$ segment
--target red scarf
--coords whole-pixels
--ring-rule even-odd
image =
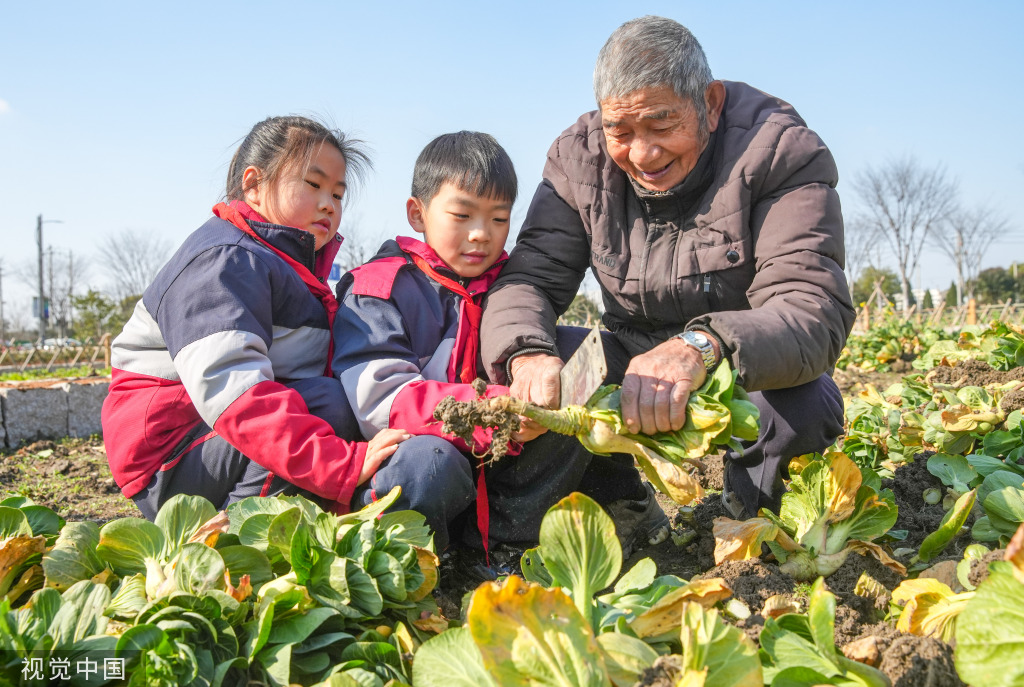
[[[439,273],[430,262],[444,264],[429,245],[408,237],[398,237],[397,242],[402,251],[406,253],[416,266],[431,279],[461,297],[459,304],[458,329],[453,357],[453,361],[459,361],[452,382],[470,383],[477,378],[477,360],[479,356],[479,335],[483,309],[480,303],[484,295],[497,276],[500,266],[508,257],[503,251],[497,262],[481,275],[474,278],[465,286],[455,279]]]
[[[406,237],[397,237],[397,243],[419,269],[430,278],[461,297],[456,342],[453,352],[453,361],[461,361],[455,382],[470,383],[477,377],[477,360],[479,353],[479,332],[483,309],[479,301],[495,279],[502,263],[508,258],[507,254],[503,251],[495,265],[489,268],[481,275],[471,280],[467,286],[437,272],[428,260],[444,264],[428,244]],[[483,460],[481,456],[477,480],[477,492],[476,507],[477,525],[482,538],[486,561],[489,566],[489,505]]]
[[[332,361],[334,348],[333,331],[333,324],[339,305],[331,289],[317,278],[307,267],[267,242],[250,227],[247,220],[269,223],[265,218],[242,201],[234,200],[230,204],[218,203],[213,209],[213,213],[219,218],[229,222],[276,254],[289,265],[300,276],[310,292],[319,299],[327,314],[329,337],[326,368],[323,374],[328,377],[332,376]]]

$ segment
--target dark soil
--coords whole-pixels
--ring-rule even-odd
[[[101,524],[119,517],[142,517],[132,501],[123,496],[112,478],[102,440],[97,438],[85,439],[66,439],[59,442],[43,441],[32,443],[19,449],[0,452],[0,498],[15,495],[28,497],[38,504],[49,507],[68,521],[92,520]]]
[[[659,574],[673,574],[685,579],[722,577],[752,614],[741,622],[723,615],[756,641],[765,621],[761,614],[766,599],[779,594],[805,608],[809,585],[798,585],[769,558],[715,566],[713,524],[715,518],[727,516],[718,492],[722,489],[722,459],[715,456],[707,458],[700,479],[708,494],[690,509],[681,509],[659,493],[658,499],[673,525],[673,538],[637,551],[621,566],[624,573],[644,557],[655,561]],[[91,520],[102,523],[118,517],[140,516],[132,501],[122,496],[111,477],[101,439],[39,442],[15,451],[0,452],[0,496],[23,495],[52,508],[68,520]],[[876,599],[857,596],[853,590],[864,571],[890,592],[899,584],[901,577],[872,558],[854,554],[826,583],[837,599],[835,638],[841,648],[868,638],[876,652],[877,666],[899,687],[961,685],[953,667],[952,648],[941,641],[899,633],[884,619],[890,595]],[[893,490],[899,511],[895,529],[908,530],[907,539],[887,543],[893,549],[904,547],[917,550],[924,538],[936,530],[944,514],[941,505],[925,504],[921,492],[930,487],[942,488],[941,482],[927,471],[928,454],[924,453],[897,468],[893,479],[883,480],[883,486]],[[480,583],[467,573],[475,561],[459,558],[459,553],[442,558],[440,587],[434,594],[446,618],[459,619],[465,595]],[[932,372],[942,383],[979,385],[1024,379],[1024,368],[1008,373],[996,372],[980,361],[969,361]],[[835,379],[846,397],[871,384],[881,391],[902,377],[900,373],[835,372]],[[670,657],[661,657],[636,684],[657,687],[675,685],[681,667]],[[970,540],[970,520],[964,531],[948,547],[941,558],[959,559]],[[988,561],[1002,559],[1003,552],[998,550],[972,566],[971,581],[976,584],[986,577]],[[1003,399],[1004,410],[1024,405],[1024,387]],[[457,409],[451,417],[465,420],[465,412]],[[508,423],[507,432],[517,429]]]
[[[924,539],[938,528],[945,514],[942,504],[927,504],[923,498],[924,489],[937,488],[946,492],[941,481],[927,470],[927,460],[933,453],[926,452],[916,455],[912,462],[900,464],[896,470],[893,478],[881,480],[883,487],[893,490],[898,510],[898,517],[894,530],[908,530],[907,539],[892,543],[893,548],[910,548],[918,550]],[[963,531],[947,547],[943,557],[960,557],[964,548],[974,541],[970,538],[970,527],[975,517],[971,514]]]
[[[760,613],[766,600],[775,595],[793,595],[795,582],[789,575],[783,572],[773,563],[766,563],[756,559],[736,562],[727,562],[712,568],[699,576],[700,579],[723,578],[733,592],[733,596],[744,602],[753,613]]]
[[[870,384],[881,392],[893,384],[899,382],[906,373],[886,372],[867,372],[851,368],[846,370],[835,370],[832,376],[843,396],[848,398],[864,390],[866,385]]]
[[[888,608],[890,595],[884,594],[877,598],[864,597],[856,595],[855,588],[862,575],[866,574],[891,592],[904,579],[901,575],[884,565],[872,556],[866,556],[856,553],[851,553],[844,564],[826,580],[826,587],[837,596],[836,640],[839,646],[857,637],[862,625],[872,625],[883,619]],[[840,607],[847,614],[841,618],[839,611]]]
[[[933,382],[948,384],[958,387],[969,386],[978,386],[982,387],[992,384],[1002,385],[1012,381],[1024,382],[1024,367],[1015,368],[1008,371],[997,371],[985,362],[977,359],[972,359],[958,362],[951,366],[940,365],[928,373],[927,378]],[[1024,408],[1024,385],[1004,396],[1000,402],[1000,407],[1007,413],[1017,409]]]
[[[794,599],[795,582],[788,574],[784,573],[773,563],[766,563],[756,559],[737,562],[727,562],[712,568],[700,576],[700,579],[723,578],[733,592],[733,596],[743,602],[751,612],[751,616],[734,622],[756,645],[765,620],[762,613],[765,603],[769,598],[778,595],[790,600]]]
[[[964,685],[957,675],[954,665],[952,646],[936,639],[906,634],[901,634],[895,638],[884,652],[879,669],[889,677],[894,687],[958,687]]]
[[[985,386],[991,384],[1004,384],[1010,381],[1024,381],[1024,367],[1015,368],[1008,371],[997,371],[987,363],[978,359],[970,359],[957,362],[951,366],[941,365],[934,368],[925,377],[934,383],[950,384],[957,387],[966,386]]]
[[[713,455],[704,459],[704,469],[699,478],[702,486],[705,490],[718,491],[723,490],[724,466],[722,455]]]

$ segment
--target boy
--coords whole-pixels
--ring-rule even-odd
[[[505,570],[516,563],[522,547],[535,544],[545,511],[577,487],[591,457],[574,438],[522,429],[515,439],[526,442],[518,453],[486,466],[481,480],[479,458],[489,448],[489,433],[478,429],[471,448],[460,440],[444,436],[432,415],[436,403],[449,394],[463,401],[477,397],[469,383],[478,376],[478,330],[483,296],[508,257],[503,249],[518,185],[512,162],[500,145],[489,135],[465,131],[438,137],[421,152],[414,169],[411,198],[407,201],[407,219],[415,231],[424,235],[425,243],[404,236],[385,243],[373,260],[345,275],[338,286],[335,369],[364,436],[372,436],[384,428],[401,428],[412,434],[355,495],[353,509],[368,504],[399,484],[403,494],[395,508],[409,508],[423,513],[434,532],[438,552],[457,538],[471,548],[489,547],[491,563]],[[478,496],[476,517],[463,532],[448,532],[450,523]],[[508,394],[507,386],[488,385],[486,396]]]

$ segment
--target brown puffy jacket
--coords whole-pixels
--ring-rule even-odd
[[[835,187],[839,177],[831,152],[789,104],[742,83],[726,82],[727,97],[720,124],[696,169],[675,194],[638,194],[624,172],[608,156],[599,112],[586,113],[551,145],[543,175],[509,261],[488,296],[481,333],[483,360],[493,379],[504,381],[507,357],[526,348],[554,352],[554,319],[569,306],[588,267],[592,268],[602,289],[605,324],[636,356],[688,327],[702,324],[715,332],[729,349],[731,361],[747,390],[785,388],[811,381],[835,365],[855,317],[844,272],[843,220]]]

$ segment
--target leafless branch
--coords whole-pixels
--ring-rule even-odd
[[[172,248],[171,242],[163,237],[135,229],[124,229],[117,233],[106,236],[99,244],[98,249],[101,264],[111,283],[112,294],[119,300],[131,296],[140,296],[170,256]]]
[[[879,168],[870,168],[854,178],[853,187],[862,205],[857,220],[884,239],[895,258],[903,292],[904,309],[909,306],[910,277],[918,265],[923,248],[929,236],[941,226],[957,208],[957,183],[948,179],[942,166],[926,170],[913,157],[890,162]]]
[[[965,297],[973,297],[973,283],[981,269],[981,262],[987,250],[995,241],[1009,232],[1009,221],[997,212],[984,206],[978,206],[973,209],[954,212],[935,235],[936,242],[940,250],[952,260],[956,273],[958,303]]]

